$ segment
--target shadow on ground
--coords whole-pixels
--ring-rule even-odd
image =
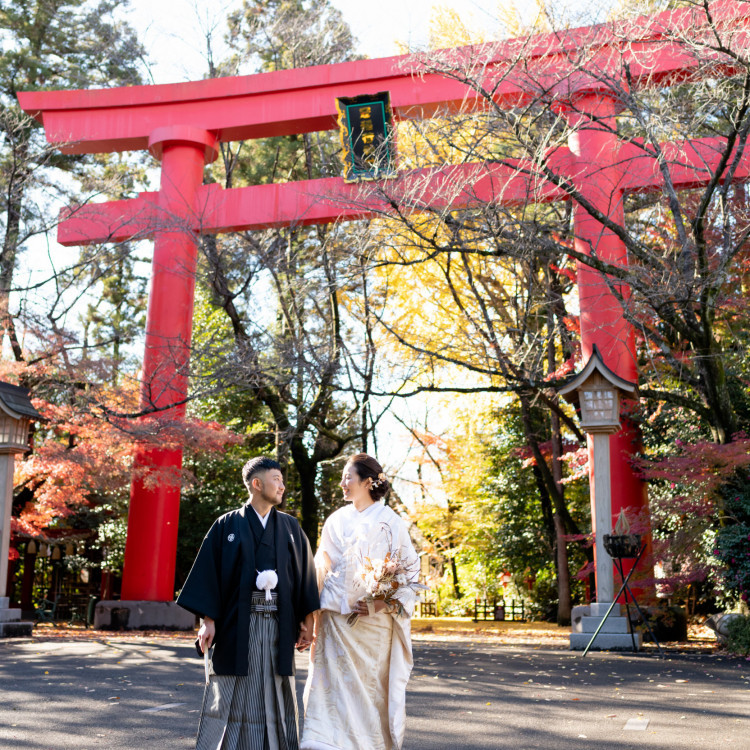
[[[415,665],[407,696],[408,725],[404,750],[502,750],[595,748],[601,750],[700,748],[711,746],[750,748],[750,662],[714,654],[670,653],[666,659],[645,655],[595,653],[586,657],[566,651],[501,645],[416,642]],[[203,668],[188,639],[105,635],[78,639],[34,639],[0,642],[0,748],[27,750],[113,748],[175,750],[193,748],[202,695]],[[306,670],[305,657],[299,657],[298,694],[302,688]]]

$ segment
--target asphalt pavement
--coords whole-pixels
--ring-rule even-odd
[[[415,642],[415,667],[407,694],[407,731],[404,750],[525,750],[530,748],[620,750],[640,748],[681,749],[731,747],[750,750],[750,661],[716,654],[670,653],[662,660],[654,654],[576,653],[556,649],[487,644],[486,642]],[[5,750],[92,750],[105,747],[112,750],[193,749],[203,689],[203,667],[189,640],[100,634],[79,639],[25,639],[0,641],[0,749]],[[299,656],[297,687],[300,698],[306,672],[306,656]]]

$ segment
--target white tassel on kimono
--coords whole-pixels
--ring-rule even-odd
[[[259,571],[256,581],[256,587],[260,590],[264,590],[266,601],[271,600],[271,590],[275,589],[278,583],[278,577],[276,571],[268,569],[270,570]]]

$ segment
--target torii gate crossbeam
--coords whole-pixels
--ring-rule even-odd
[[[28,92],[18,95],[22,108],[43,124],[49,141],[68,154],[149,149],[161,162],[161,189],[131,200],[84,206],[69,212],[59,228],[59,239],[66,246],[152,236],[155,242],[141,393],[142,406],[164,408],[169,415],[181,418],[190,348],[197,235],[201,234],[361,218],[388,211],[388,202],[373,198],[363,203],[356,190],[339,178],[226,190],[202,184],[204,166],[216,158],[218,142],[334,129],[336,98],[389,90],[397,119],[430,117],[444,110],[481,108],[483,100],[459,81],[434,73],[413,57],[395,57],[247,76],[166,85],[83,91]],[[622,193],[661,190],[659,166],[636,145],[619,144],[616,134],[593,127],[587,117],[615,119],[617,102],[593,77],[574,69],[569,52],[586,47],[590,52],[587,69],[616,80],[627,63],[632,81],[639,85],[664,85],[697,75],[697,60],[668,35],[691,32],[706,18],[696,9],[681,9],[649,17],[531,38],[445,51],[440,56],[458,68],[473,64],[499,106],[514,107],[554,88],[561,103],[574,97],[577,123],[570,147],[548,154],[548,161],[571,178],[588,201],[618,222],[623,220]],[[149,485],[142,475],[156,468],[180,468],[181,452],[151,449],[137,456],[138,472],[132,483],[122,600],[172,601],[179,499],[177,487]],[[567,199],[559,188],[523,176],[511,161],[503,165],[465,165],[407,172],[383,188],[397,198],[412,195],[411,185],[419,184],[419,197],[410,209],[469,206],[483,199],[512,204]],[[626,380],[637,380],[633,332],[601,275],[579,264],[579,290],[584,358],[597,343],[609,367]],[[639,441],[632,427],[610,437],[613,515],[625,507],[644,507],[644,487],[628,461]],[[670,168],[679,187],[694,187],[707,183],[722,146],[719,140],[703,139],[664,146],[680,153],[679,165]],[[578,206],[575,211],[576,246],[583,253],[595,247],[600,258],[615,263],[628,262],[622,242]],[[719,0],[710,5],[713,23],[743,34],[750,19],[750,4],[736,0]],[[736,178],[747,179],[750,165],[744,160]]]

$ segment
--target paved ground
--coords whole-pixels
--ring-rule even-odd
[[[466,639],[462,642],[422,641],[415,643],[416,666],[408,689],[406,750],[525,750],[529,748],[620,750],[635,748],[750,748],[750,661],[711,654],[671,653],[663,660],[651,655],[591,653],[587,658],[558,648],[502,644]],[[202,666],[187,639],[97,635],[93,638],[0,640],[0,749],[5,750],[42,750],[111,748],[115,750],[192,749],[202,692]],[[299,658],[299,692],[305,678],[305,658]]]

